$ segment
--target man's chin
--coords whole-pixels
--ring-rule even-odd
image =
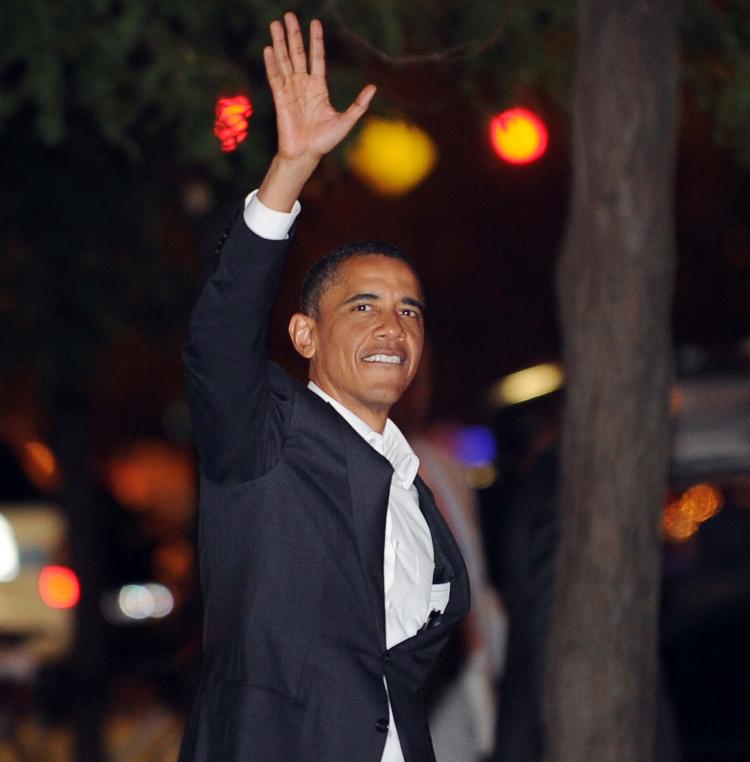
[[[397,403],[407,388],[400,385],[396,386],[386,385],[374,385],[369,388],[366,397],[362,400],[368,407],[381,410],[390,408]]]

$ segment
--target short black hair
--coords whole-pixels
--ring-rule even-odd
[[[411,258],[395,245],[381,240],[365,240],[356,242],[345,244],[334,249],[312,265],[304,280],[300,296],[300,309],[303,313],[317,318],[319,314],[320,299],[327,289],[336,281],[340,266],[346,261],[355,257],[371,255],[377,255],[402,261],[410,268],[415,275],[422,291],[421,279]]]

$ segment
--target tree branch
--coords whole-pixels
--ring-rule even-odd
[[[364,50],[374,58],[390,65],[398,67],[426,63],[435,63],[450,62],[469,59],[479,55],[494,45],[506,32],[508,18],[512,9],[512,3],[508,2],[501,17],[500,21],[488,36],[475,42],[461,44],[425,53],[400,56],[392,56],[379,49],[354,30],[344,17],[339,8],[340,0],[327,0],[322,10],[331,16],[337,24],[339,33],[354,46]]]

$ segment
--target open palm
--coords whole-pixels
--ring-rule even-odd
[[[295,159],[303,156],[320,157],[333,149],[343,140],[366,110],[375,92],[373,84],[365,87],[345,112],[337,112],[330,103],[325,73],[325,55],[322,24],[314,19],[310,26],[310,61],[309,68],[299,21],[293,13],[286,13],[284,19],[286,30],[279,20],[271,24],[272,45],[264,48],[264,61],[277,115],[278,155],[288,159]]]

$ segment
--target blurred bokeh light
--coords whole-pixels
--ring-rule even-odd
[[[51,449],[44,443],[40,441],[30,441],[23,445],[23,459],[22,463],[25,471],[30,480],[41,490],[45,492],[55,488],[58,483],[58,471],[56,459]]]
[[[513,108],[496,115],[490,122],[490,137],[493,148],[497,155],[506,162],[513,164],[526,164],[537,160],[546,152],[548,141],[548,131],[543,121],[535,114],[527,109],[519,108]]]
[[[437,160],[437,149],[431,137],[416,125],[400,120],[388,120],[372,116],[365,122],[349,155],[349,165],[354,173],[365,183],[380,194],[388,196],[397,196],[408,192],[418,185],[432,170]]]
[[[118,449],[108,462],[106,472],[108,486],[117,499],[125,506],[136,511],[154,510],[179,522],[190,514],[195,498],[195,488],[192,459],[185,449],[160,442],[143,440],[130,443]]]
[[[18,575],[20,569],[18,547],[13,530],[11,525],[4,516],[0,514],[0,582],[6,582],[14,580]]]
[[[564,381],[564,373],[562,367],[559,363],[544,363],[509,374],[498,381],[492,388],[490,392],[490,402],[497,407],[503,407],[516,404],[549,394],[560,389]]]
[[[220,141],[222,151],[228,152],[234,151],[240,143],[246,139],[248,133],[249,119],[253,111],[252,104],[246,96],[240,95],[232,97],[224,97],[219,99],[216,105],[216,120],[214,126],[214,134]]]
[[[45,604],[53,608],[66,609],[76,606],[80,598],[80,587],[78,579],[74,571],[66,567],[51,565],[43,568],[40,573],[38,583],[40,595]]]
[[[714,516],[721,508],[723,501],[723,497],[719,488],[710,484],[702,483],[693,486],[684,491],[680,498],[669,503],[664,512],[662,522],[664,535],[667,540],[674,543],[679,543],[687,541],[696,534],[701,524]]]

